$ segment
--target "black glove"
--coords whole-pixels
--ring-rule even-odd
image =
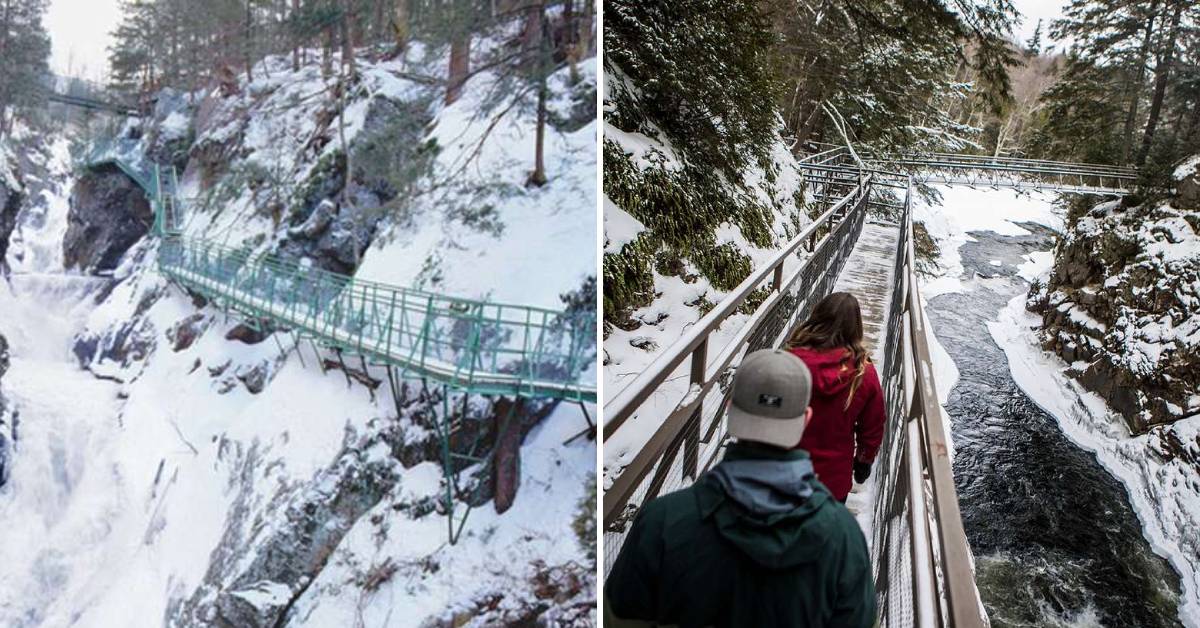
[[[869,478],[871,471],[872,463],[855,460],[853,464],[853,475],[855,483],[862,484]]]

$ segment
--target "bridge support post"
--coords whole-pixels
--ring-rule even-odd
[[[693,479],[697,476],[698,467],[700,430],[703,419],[703,399],[698,401],[695,411],[688,421],[684,449],[683,468],[684,474]],[[708,341],[706,337],[692,353],[690,380],[690,386],[704,386],[705,378],[707,363],[707,347]]]

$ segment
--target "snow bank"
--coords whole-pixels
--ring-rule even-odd
[[[417,200],[416,214],[425,218],[392,224],[365,255],[357,277],[399,285],[432,288],[452,295],[561,309],[560,295],[579,288],[586,278],[596,275],[596,125],[594,121],[569,132],[547,129],[545,156],[549,183],[542,187],[526,187],[525,181],[534,164],[536,120],[518,110],[499,117],[479,114],[499,79],[486,71],[472,78],[471,87],[458,102],[440,111],[429,139],[441,148],[433,167],[430,183],[464,175],[472,183],[457,194],[428,194]],[[449,209],[459,205],[486,210],[501,229],[483,230],[466,223]],[[566,67],[550,78],[555,94],[571,94],[571,72]],[[595,58],[578,65],[579,85],[596,84]],[[561,98],[551,106],[564,114],[572,102]]]
[[[1095,453],[1102,465],[1125,485],[1144,532],[1155,551],[1168,559],[1181,576],[1183,592],[1180,609],[1181,620],[1190,627],[1200,626],[1200,537],[1195,533],[1200,527],[1200,416],[1182,420],[1170,426],[1157,428],[1144,435],[1131,437],[1120,416],[1111,411],[1100,397],[1085,390],[1066,372],[1070,367],[1055,355],[1042,350],[1028,330],[1041,326],[1041,318],[1024,309],[1024,296],[1017,296],[1001,311],[997,322],[988,324],[992,337],[1005,351],[1014,380],[1033,401],[1057,419],[1065,434],[1082,447]]]

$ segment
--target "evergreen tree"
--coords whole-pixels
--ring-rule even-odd
[[[1191,0],[1073,0],[1062,19],[1054,22],[1052,32],[1055,38],[1073,41],[1071,57],[1059,85],[1046,93],[1049,114],[1030,147],[1039,154],[1067,159],[1100,158],[1106,161],[1144,165],[1153,153],[1162,164],[1197,149],[1188,122],[1197,102],[1195,90],[1189,87],[1188,78],[1196,73],[1200,6]],[[1087,135],[1070,135],[1087,130]]]
[[[48,75],[48,61],[50,53],[50,40],[42,24],[49,0],[0,0],[0,139],[11,131],[14,116],[19,112],[44,102],[43,92]]]
[[[1042,35],[1042,26],[1043,22],[1040,18],[1036,25],[1033,33],[1025,45],[1027,55],[1037,56],[1042,53],[1042,45],[1041,41]]]
[[[960,148],[973,130],[960,125],[955,109],[972,92],[989,110],[998,111],[1009,98],[1008,68],[1016,63],[1007,39],[1016,14],[1008,0],[909,3],[886,0],[849,1],[839,0],[764,0],[780,42],[774,53],[788,86],[778,102],[798,152],[807,141],[840,141],[831,124],[829,108],[843,115],[857,139],[884,148]],[[969,72],[974,77],[970,84],[963,76]]]

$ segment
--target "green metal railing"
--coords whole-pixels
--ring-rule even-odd
[[[157,267],[168,278],[271,329],[288,330],[320,340],[323,344],[398,368],[409,376],[428,378],[465,392],[595,402],[596,390],[593,365],[596,340],[595,311],[570,312],[462,298],[357,279],[305,265],[270,254],[258,253],[181,235],[174,169],[161,168],[138,157],[134,141],[99,143],[89,156],[88,167],[111,165],[126,173],[146,191],[155,213],[155,233],[161,237]]]
[[[120,170],[128,176],[144,190],[154,213],[154,233],[160,236],[179,233],[181,229],[177,208],[179,204],[176,193],[178,185],[176,170],[172,167],[164,168],[155,163],[149,161],[141,154],[139,141],[127,139],[117,140],[109,139],[96,142],[87,155],[85,166],[93,169],[103,166],[111,166]]]

